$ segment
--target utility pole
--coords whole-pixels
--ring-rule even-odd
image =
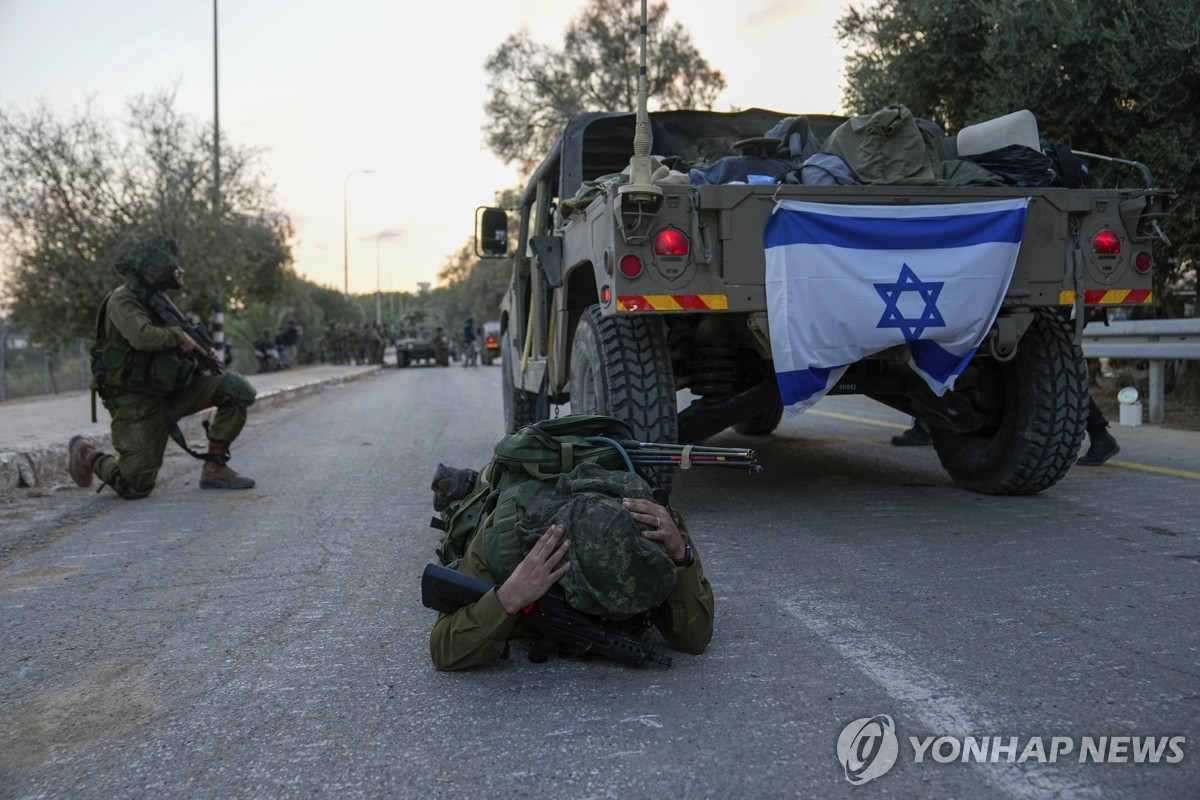
[[[217,273],[216,306],[214,310],[213,331],[213,341],[218,353],[219,360],[223,364],[225,354],[223,324],[224,320],[223,275],[221,248],[222,232],[221,218],[223,211],[222,207],[220,163],[219,90],[218,43],[218,0],[213,0],[214,131],[213,154],[213,187],[214,251],[217,256],[218,269]]]

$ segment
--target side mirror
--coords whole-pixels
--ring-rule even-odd
[[[492,257],[503,257],[507,255],[508,249],[507,243],[508,227],[507,213],[502,208],[488,207],[479,207],[476,211],[476,255],[483,258]]]

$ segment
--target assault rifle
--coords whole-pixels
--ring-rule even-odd
[[[213,355],[215,351],[214,345],[203,325],[193,325],[161,290],[156,290],[149,295],[148,304],[163,325],[169,327],[176,326],[182,329],[204,352],[193,351],[187,354],[202,366],[215,374],[221,374],[224,368]]]
[[[637,666],[647,662],[671,666],[672,658],[655,652],[652,646],[637,638],[610,631],[597,621],[567,605],[562,588],[556,584],[546,595],[522,610],[523,622],[542,634],[543,638],[530,649],[530,660],[539,663],[545,661],[550,652],[559,649],[571,655],[593,653]],[[421,584],[423,605],[440,612],[451,613],[478,600],[495,586],[491,583],[433,563],[425,567]]]

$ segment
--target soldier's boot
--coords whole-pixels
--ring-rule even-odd
[[[1114,437],[1105,428],[1097,432],[1089,432],[1090,445],[1088,451],[1076,462],[1082,466],[1099,466],[1105,463],[1113,456],[1120,452],[1120,448]]]
[[[247,489],[252,488],[256,485],[253,479],[239,474],[225,464],[220,464],[205,460],[202,470],[200,489]],[[208,452],[228,459],[229,455],[230,443],[216,440],[208,440]]]
[[[83,436],[76,435],[69,441],[69,462],[68,467],[70,476],[78,486],[86,488],[92,484],[93,477],[92,466],[102,453],[90,445]]]

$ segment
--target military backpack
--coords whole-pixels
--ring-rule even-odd
[[[444,532],[436,552],[442,565],[456,568],[474,537],[487,530],[502,532],[514,531],[519,521],[538,500],[554,492],[559,476],[568,473],[582,463],[593,463],[605,469],[635,471],[618,442],[634,438],[631,428],[622,421],[602,415],[570,414],[559,418],[537,422],[505,436],[496,444],[492,460],[454,500],[444,507],[441,518],[433,519],[433,526]],[[520,553],[497,551],[499,543],[515,542],[515,537],[493,535],[490,539],[489,563],[497,577],[506,576],[520,559]],[[438,490],[437,477],[433,489]]]

